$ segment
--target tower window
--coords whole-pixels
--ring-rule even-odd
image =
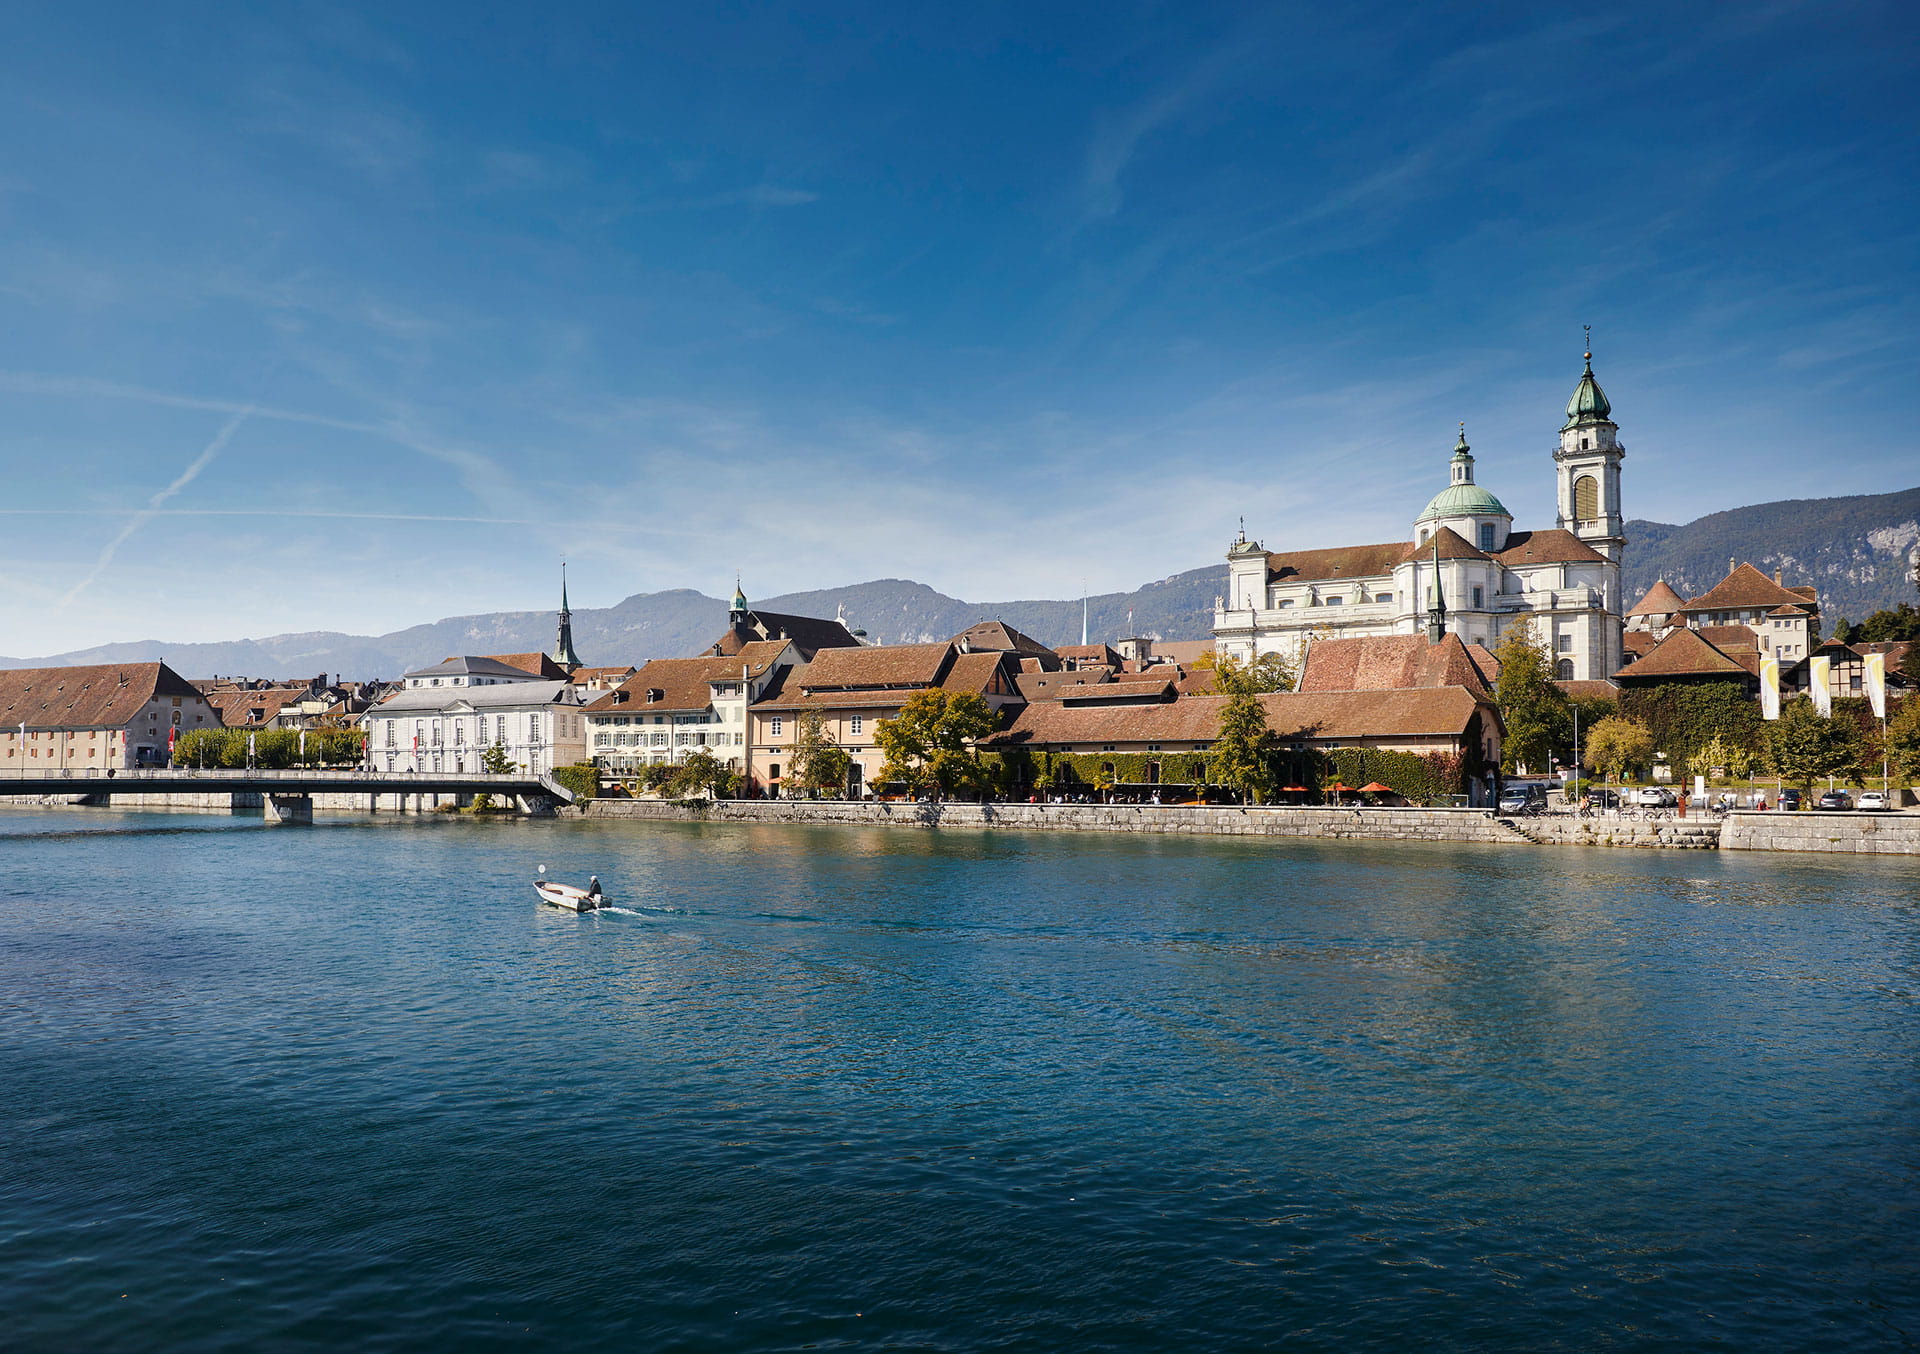
[[[1494,548],[1495,538],[1495,527],[1493,523],[1481,523],[1479,527],[1479,548],[1484,551],[1490,551]]]
[[[1476,609],[1482,608],[1484,604],[1483,597],[1483,587],[1474,587],[1472,590],[1472,606]]]
[[[1581,522],[1596,520],[1600,515],[1599,488],[1597,480],[1591,476],[1581,476],[1575,482],[1573,490],[1573,516]]]

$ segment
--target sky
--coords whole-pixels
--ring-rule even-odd
[[[0,38],[0,655],[33,656],[118,640],[208,641],[315,629],[376,633],[456,614],[552,607],[564,559],[576,607],[673,587],[753,597],[902,576],[975,601],[1114,591],[1219,560],[1240,521],[1272,550],[1406,539],[1465,423],[1479,475],[1526,527],[1553,525],[1552,446],[1579,369],[1584,325],[1622,433],[1626,514],[1672,523],[1752,501],[1891,491],[1920,483],[1915,434],[1920,14],[1911,4],[1514,5],[1070,4],[460,4],[78,4],[10,7]]]

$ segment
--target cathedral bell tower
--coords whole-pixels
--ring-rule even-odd
[[[1610,404],[1592,372],[1590,346],[1585,355],[1586,366],[1568,406],[1555,457],[1558,482],[1558,525],[1618,565],[1626,545],[1620,497],[1620,466],[1626,450],[1617,438],[1617,426],[1610,418]]]

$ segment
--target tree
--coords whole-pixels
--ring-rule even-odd
[[[506,774],[515,770],[515,765],[503,743],[496,741],[483,751],[480,760],[480,768],[483,772],[493,774]]]
[[[1916,689],[1920,691],[1920,636],[1909,642],[1900,668],[1901,673]]]
[[[1691,775],[1711,776],[1717,768],[1736,779],[1750,776],[1756,761],[1756,750],[1750,742],[1732,740],[1717,734],[1687,753],[1684,764]]]
[[[1544,768],[1554,748],[1570,744],[1570,722],[1566,697],[1555,683],[1553,661],[1545,646],[1534,639],[1531,623],[1523,618],[1508,628],[1494,654],[1501,667],[1495,692],[1506,734],[1503,746],[1503,769],[1510,771],[1521,766]]]
[[[1599,720],[1587,733],[1583,748],[1586,759],[1595,769],[1611,779],[1624,779],[1630,771],[1637,771],[1649,764],[1655,747],[1653,735],[1646,725],[1619,715]]]
[[[1277,653],[1261,654],[1249,662],[1228,654],[1210,651],[1194,663],[1196,669],[1213,671],[1211,694],[1236,695],[1289,691],[1295,688],[1296,676],[1287,660]]]
[[[1221,707],[1219,728],[1208,756],[1207,773],[1210,782],[1240,792],[1254,802],[1264,802],[1272,787],[1272,768],[1269,754],[1273,743],[1263,706],[1256,694],[1240,693],[1228,697]]]
[[[931,788],[943,794],[982,787],[988,779],[977,750],[978,742],[999,729],[999,718],[979,693],[933,689],[917,692],[907,700],[896,717],[878,722],[874,739],[886,756],[878,779],[903,784],[915,791]]]
[[[847,753],[836,746],[828,732],[824,713],[817,708],[805,710],[796,723],[795,740],[790,757],[787,784],[794,789],[815,793],[836,792],[844,789],[851,759]]]
[[[1911,781],[1920,780],[1920,695],[1910,695],[1899,703],[1887,725],[1886,734],[1886,748],[1888,757],[1894,768]]]
[[[702,748],[693,752],[675,768],[666,788],[673,797],[683,799],[706,798],[730,798],[737,792],[739,775],[724,765],[708,749]]]
[[[1837,619],[1830,638],[1834,641],[1844,644],[1851,644],[1858,638],[1861,627],[1856,627],[1850,624],[1846,618],[1843,616]]]
[[[1807,698],[1789,702],[1769,730],[1769,759],[1773,769],[1785,781],[1806,791],[1819,777],[1841,777],[1857,784],[1864,782],[1863,745],[1858,730],[1849,720],[1823,718]]]

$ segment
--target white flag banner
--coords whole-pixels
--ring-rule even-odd
[[[1866,693],[1875,717],[1884,719],[1886,715],[1886,690],[1885,653],[1872,651],[1864,656],[1864,680]]]
[[[1777,720],[1780,715],[1779,661],[1776,655],[1764,655],[1760,661],[1761,701],[1764,720]]]
[[[1832,711],[1832,701],[1830,683],[1830,658],[1824,655],[1816,655],[1809,660],[1809,693],[1820,716],[1830,718]]]

